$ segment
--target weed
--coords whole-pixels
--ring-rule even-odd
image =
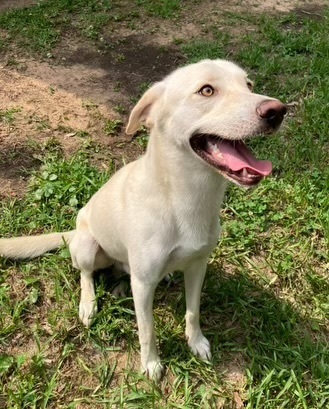
[[[79,130],[81,131],[78,131],[74,134],[77,136],[83,138],[85,138],[91,136],[88,134],[90,133],[84,130]]]
[[[143,149],[144,150],[146,149],[149,139],[149,135],[146,129],[143,129],[143,131],[139,131],[135,138],[138,143]]]
[[[119,132],[120,131],[123,124],[124,123],[120,120],[118,119],[116,120],[107,120],[104,128],[104,132],[109,136],[113,136]]]
[[[67,134],[74,133],[74,132],[73,128],[70,127],[65,125],[59,124],[57,128],[57,132],[58,130],[59,132]]]
[[[125,55],[121,54],[117,54],[115,58],[117,60],[115,61],[122,62],[125,60]]]
[[[0,123],[6,124],[8,125],[13,124],[13,123],[15,119],[15,114],[21,111],[21,109],[19,108],[13,108],[15,109],[1,110],[0,111]]]
[[[50,123],[48,118],[41,118],[35,115],[32,117],[30,117],[29,122],[30,123],[35,123],[35,129],[41,131],[41,130],[50,129],[51,127]]]
[[[98,107],[98,104],[92,101],[83,101],[82,106],[88,110],[89,111],[93,110]]]
[[[114,91],[117,92],[121,91],[122,87],[122,83],[119,81],[118,80],[115,84]]]
[[[147,91],[151,84],[148,82],[141,82],[143,83],[139,84],[138,89],[140,94],[142,94]]]
[[[122,115],[126,113],[126,109],[123,105],[119,104],[120,105],[116,105],[114,108],[114,110],[118,113]]]

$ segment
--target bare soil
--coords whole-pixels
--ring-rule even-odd
[[[32,5],[37,4],[37,0],[2,0],[0,4],[0,11],[9,10],[15,8],[23,8],[28,7]]]

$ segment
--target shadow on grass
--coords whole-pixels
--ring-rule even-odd
[[[199,364],[192,356],[184,339],[184,324],[185,304],[182,274],[176,274],[170,283],[162,281],[157,290],[154,306],[156,313],[156,326],[162,359],[174,374],[185,374],[190,383],[196,377],[198,383],[225,383],[225,373],[237,362],[240,366],[240,371],[247,384],[244,392],[250,395],[244,399],[250,408],[305,407],[326,407],[328,396],[327,392],[329,365],[328,332],[324,322],[306,318],[291,303],[279,298],[275,292],[268,290],[247,276],[247,272],[231,274],[209,266],[201,303],[201,325],[212,346],[213,366]],[[87,332],[77,325],[76,315],[78,311],[70,309],[74,324],[70,330],[62,328],[59,338],[63,345],[68,341],[83,351],[89,339],[98,351],[97,345],[103,350],[117,350],[126,353],[139,350],[136,322],[133,309],[132,297],[114,300],[107,292],[113,288],[112,274],[109,270],[96,275],[96,285],[100,311],[94,324]],[[39,314],[42,306],[32,305],[27,311]],[[78,279],[71,277],[70,283],[78,288]],[[329,292],[329,284],[320,289],[325,292]],[[9,267],[11,263],[5,262],[3,268]],[[129,284],[129,277],[125,276],[124,280]],[[275,400],[274,404],[267,404],[271,399]],[[286,400],[290,401],[288,405],[283,406]],[[56,310],[64,307],[59,305]]]
[[[178,46],[171,44],[165,46],[150,43],[151,36],[146,34],[138,34],[115,38],[117,37],[106,38],[106,43],[112,45],[107,49],[101,53],[94,47],[87,43],[81,42],[75,49],[65,48],[59,48],[59,60],[62,65],[65,58],[65,65],[73,66],[77,64],[80,64],[90,68],[99,68],[103,70],[107,73],[103,81],[103,88],[115,85],[118,91],[122,91],[127,95],[135,98],[145,91],[149,84],[160,80],[174,69],[186,62],[186,59],[180,51]]]
[[[28,146],[23,144],[20,145],[18,144],[13,147],[8,145],[2,145],[0,153],[0,177],[8,179],[16,179],[20,177],[25,176],[32,170],[37,169],[40,165],[40,160],[36,159],[35,154],[38,153],[37,149]]]
[[[223,363],[233,361],[237,355],[242,356],[245,363],[245,370],[248,374],[249,382],[261,392],[262,387],[267,388],[267,400],[276,396],[286,387],[285,399],[291,393],[290,399],[296,399],[296,388],[301,402],[315,404],[322,394],[323,390],[316,397],[316,391],[327,384],[327,376],[329,369],[328,329],[325,322],[306,318],[290,303],[280,298],[273,292],[266,289],[243,274],[231,275],[209,269],[201,305],[204,330],[211,342],[214,361],[214,365],[223,368]],[[295,389],[287,387],[289,380],[295,385]],[[321,290],[329,292],[329,285]],[[258,392],[255,388],[253,394]]]
[[[201,302],[201,325],[212,346],[213,366],[221,378],[234,362],[240,365],[240,371],[245,377],[249,390],[248,405],[257,405],[252,407],[264,407],[270,399],[275,399],[275,405],[282,404],[289,398],[290,405],[305,405],[319,405],[320,399],[323,405],[329,398],[325,392],[329,367],[328,330],[323,322],[307,318],[298,311],[297,302],[293,304],[282,299],[273,291],[267,290],[249,277],[239,274],[229,274],[209,267]],[[183,278],[181,274],[176,274],[170,283],[163,281],[157,289],[154,308],[162,311],[163,317],[156,318],[161,357],[168,366],[175,365],[185,367],[184,360],[189,361],[191,357],[182,330],[177,330],[177,326],[184,327],[185,304]],[[321,290],[329,292],[329,285]],[[128,305],[133,308],[131,298]],[[193,367],[186,366],[187,371]]]
[[[293,370],[302,377],[307,373],[308,378],[321,378],[329,369],[328,329],[323,322],[306,318],[300,314],[292,304],[278,297],[275,293],[265,289],[258,284],[242,274],[232,275],[217,271],[213,268],[209,268],[201,301],[201,324],[212,345],[214,365],[219,365],[223,360],[228,361],[235,352],[243,353],[248,362],[247,366],[254,374],[255,378],[261,375],[263,370],[274,369],[279,371],[283,369]],[[178,273],[170,283],[163,281],[159,284],[155,297],[154,308],[167,309],[173,314],[176,322],[183,323],[185,311],[185,302],[183,280],[182,274]],[[107,291],[114,288],[110,273],[100,274],[98,280],[102,281],[103,290]],[[175,353],[171,347],[167,349],[165,343],[160,340],[163,345],[162,354],[165,360],[173,358]],[[177,352],[185,354],[186,348],[180,345]],[[105,306],[107,301],[103,298],[99,303],[100,307]],[[127,305],[133,309],[133,302],[130,297]],[[169,337],[173,328],[168,328],[169,333],[163,335]],[[321,290],[329,292],[329,285]],[[129,283],[129,278],[125,277],[125,282]],[[177,341],[182,340],[179,335]]]

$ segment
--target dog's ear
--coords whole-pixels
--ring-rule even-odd
[[[138,102],[131,112],[126,130],[126,134],[134,134],[142,124],[150,129],[153,125],[150,115],[153,106],[156,101],[160,98],[164,91],[164,84],[160,82],[154,84],[151,88],[146,91],[142,97]]]

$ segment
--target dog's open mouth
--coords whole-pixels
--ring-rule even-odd
[[[256,159],[250,150],[242,140],[231,140],[223,139],[215,135],[205,134],[195,134],[190,140],[191,147],[197,155],[210,165],[214,167],[227,178],[240,185],[245,186],[252,186],[258,184],[261,180],[272,172],[272,165],[270,161],[260,160]]]

